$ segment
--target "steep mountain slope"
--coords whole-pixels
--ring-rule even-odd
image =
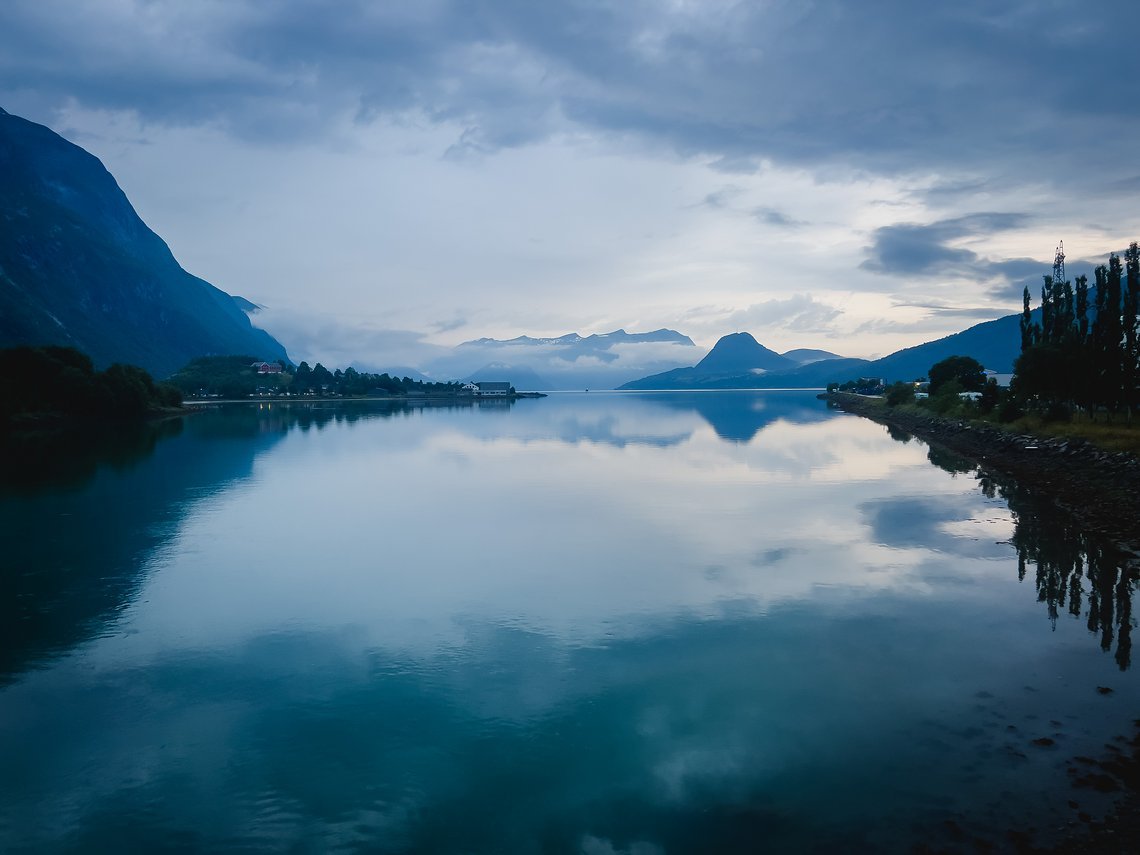
[[[745,388],[754,387],[771,373],[780,374],[798,368],[797,363],[780,355],[758,343],[750,333],[733,333],[720,338],[709,353],[693,367],[677,368],[625,383],[618,388],[625,389]]]
[[[284,347],[266,332],[254,328],[235,298],[180,268],[164,241],[143,223],[109,172],[97,158],[46,128],[0,110],[0,347],[22,344],[66,344],[87,352],[99,366],[121,361],[138,365],[163,378],[196,356],[215,354],[249,354],[262,359],[287,358]]]
[[[740,375],[760,371],[787,370],[795,367],[796,363],[759,344],[751,334],[744,332],[726,335],[720,338],[706,357],[693,368],[696,373],[709,375],[718,374]]]

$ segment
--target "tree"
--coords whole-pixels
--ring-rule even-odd
[[[302,361],[299,365],[294,376],[294,388],[301,392],[309,390],[312,386],[312,377],[313,371],[306,361]]]
[[[981,391],[985,383],[984,366],[975,359],[967,356],[951,356],[933,365],[929,371],[930,389],[930,395],[936,394],[940,387],[951,381],[956,381],[961,387],[963,391]]]
[[[1001,402],[1002,398],[1002,394],[995,378],[990,377],[986,382],[981,391],[981,396],[978,401],[978,407],[980,412],[987,414],[993,411]]]
[[[1088,285],[1086,276],[1082,275],[1076,278],[1075,311],[1075,317],[1077,325],[1077,331],[1080,342],[1084,344],[1088,338],[1089,332],[1088,309]],[[1026,297],[1028,297],[1028,289],[1026,289]]]
[[[1031,299],[1028,285],[1023,288],[1023,312],[1019,323],[1021,336],[1021,350],[1024,351],[1033,346],[1036,342],[1040,330],[1032,323],[1031,306]]]
[[[1121,263],[1118,256],[1110,254],[1108,267],[1100,266],[1095,270],[1097,285],[1097,316],[1093,325],[1093,343],[1091,365],[1097,401],[1107,408],[1110,414],[1116,412],[1122,403],[1123,355],[1123,337],[1121,313],[1122,301]]]
[[[1132,410],[1139,404],[1137,382],[1140,371],[1140,342],[1138,342],[1138,311],[1140,311],[1140,247],[1134,240],[1125,253],[1126,265],[1126,285],[1122,302],[1123,361],[1122,369],[1123,401],[1131,417]]]
[[[312,382],[314,390],[320,392],[323,387],[331,386],[333,383],[333,376],[319,361],[312,370]]]
[[[24,415],[127,421],[137,421],[158,408],[180,406],[182,397],[178,390],[165,384],[157,384],[147,372],[137,366],[116,364],[101,372],[95,370],[89,357],[73,348],[49,346],[36,348],[21,347],[0,351],[0,431],[10,419]]]

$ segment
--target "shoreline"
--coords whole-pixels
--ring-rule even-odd
[[[989,473],[1012,478],[1037,495],[1039,501],[1051,503],[1087,531],[1107,540],[1120,554],[1122,565],[1140,573],[1140,458],[1127,452],[1109,452],[1083,440],[1070,440],[1012,433],[990,424],[953,419],[887,406],[883,399],[836,392],[818,396],[834,407],[914,436],[934,447],[945,449],[977,465],[979,478]],[[1051,853],[1124,853],[1140,851],[1140,718],[1132,734],[1117,736],[1113,744],[1106,733],[1106,754],[1097,758],[1073,758],[1087,766],[1101,782],[1114,781],[1113,808],[1099,821],[1074,811],[1074,817],[1051,844],[1032,845],[1033,831],[1012,827],[1006,830],[1006,841],[1016,852]]]
[[[544,398],[548,394],[540,392],[519,392],[512,394],[487,396],[459,395],[422,395],[406,396],[402,395],[382,396],[288,396],[270,395],[242,398],[185,398],[182,404],[184,409],[216,404],[301,403],[410,403],[428,402],[433,403],[479,403]]]
[[[884,399],[839,392],[820,396],[841,410],[911,433],[923,440],[945,448],[976,463],[983,472],[990,469],[1013,478],[1048,498],[1088,531],[1112,541],[1126,557],[1140,560],[1140,459],[1131,453],[1107,451],[1081,439],[1064,439],[1012,433],[990,424],[953,419],[886,406]]]

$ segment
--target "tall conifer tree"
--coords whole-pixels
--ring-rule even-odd
[[[1023,312],[1020,321],[1021,343],[1021,347],[1022,353],[1034,345],[1036,337],[1032,322],[1031,307],[1031,299],[1028,285],[1023,288]]]
[[[1082,345],[1086,344],[1089,336],[1088,303],[1088,285],[1086,276],[1082,275],[1076,278],[1075,305],[1075,315],[1079,340]],[[1028,297],[1028,291],[1025,296]]]
[[[1122,308],[1123,360],[1122,371],[1123,393],[1123,402],[1131,415],[1133,409],[1140,403],[1137,399],[1138,372],[1140,372],[1140,343],[1138,343],[1138,310],[1140,310],[1140,248],[1136,242],[1132,242],[1125,254],[1126,264],[1126,285],[1123,296]]]

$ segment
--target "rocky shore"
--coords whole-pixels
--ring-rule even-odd
[[[1122,552],[1140,559],[1140,459],[1130,453],[1105,451],[1085,441],[1048,438],[1012,433],[995,426],[887,407],[882,399],[843,393],[827,394],[827,401],[841,409],[916,435],[976,462],[983,471],[991,470],[1007,475],[1046,496],[1087,530],[1114,542]]]

